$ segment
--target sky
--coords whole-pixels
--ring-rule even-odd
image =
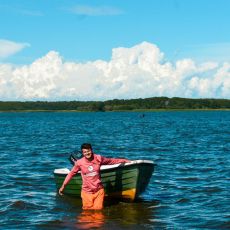
[[[198,98],[221,98],[230,99],[230,4],[230,0],[96,0],[0,0],[0,101],[49,101],[78,100],[82,101],[158,97],[162,96],[173,97]]]

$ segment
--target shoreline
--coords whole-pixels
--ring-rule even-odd
[[[68,112],[83,113],[87,112],[88,113],[102,113],[119,112],[156,112],[179,112],[188,111],[186,112],[193,111],[230,111],[230,109],[226,108],[222,108],[220,109],[143,109],[125,110],[121,110],[103,111],[93,111],[81,110],[83,111],[77,110],[0,110],[0,113],[8,113],[33,112]]]
[[[126,99],[116,99],[104,101],[22,101],[0,101],[0,111],[3,112],[128,112],[148,112],[171,111],[205,111],[230,110],[230,99],[201,99],[181,98],[175,97],[171,98],[165,97],[150,97],[152,98]]]

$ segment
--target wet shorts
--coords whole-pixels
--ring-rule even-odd
[[[85,210],[88,209],[94,209],[99,210],[103,208],[103,205],[105,193],[103,188],[101,189],[95,193],[91,194],[92,193],[87,193],[82,190],[81,193],[82,202],[83,206],[82,208]]]

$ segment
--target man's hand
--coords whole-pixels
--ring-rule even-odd
[[[63,184],[59,190],[59,195],[61,195],[61,196],[65,194],[63,194],[64,188]]]

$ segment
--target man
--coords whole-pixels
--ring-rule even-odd
[[[75,162],[75,164],[72,169],[66,177],[60,189],[59,190],[59,194],[62,195],[64,190],[66,186],[74,175],[79,171],[81,171],[82,181],[82,188],[81,195],[83,207],[84,210],[89,209],[95,209],[99,210],[103,208],[103,203],[105,194],[103,185],[101,180],[100,173],[100,165],[109,165],[121,163],[126,163],[131,162],[126,159],[122,159],[108,158],[98,155],[93,152],[91,144],[85,143],[81,145],[81,149],[83,157]]]

